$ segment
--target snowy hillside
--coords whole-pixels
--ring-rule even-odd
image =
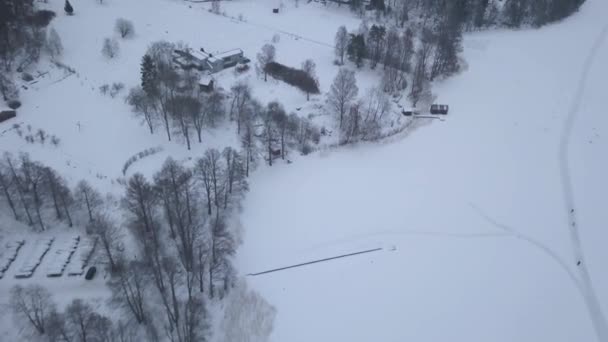
[[[64,13],[64,0],[36,1],[36,7],[57,12],[49,25],[61,38],[64,50],[57,63],[45,52],[24,71],[10,70],[20,91],[17,117],[0,123],[0,309],[0,341],[49,340],[52,334],[79,336],[74,312],[90,310],[92,335],[130,331],[130,341],[292,342],[597,341],[607,340],[608,288],[606,210],[608,130],[604,80],[608,78],[608,2],[589,0],[570,18],[541,28],[487,29],[491,25],[520,26],[512,18],[501,23],[496,16],[503,2],[470,1],[488,7],[480,16],[493,18],[464,34],[462,54],[458,56],[461,28],[454,29],[449,5],[434,19],[409,10],[398,1],[385,1],[395,8],[385,13],[319,1],[238,0],[226,1],[140,0],[72,0],[74,15]],[[319,93],[310,95],[270,76],[265,82],[259,56],[271,42],[276,49],[275,61],[296,70],[308,59],[315,62]],[[250,66],[241,73],[235,65],[213,74],[194,72],[194,87],[183,86],[191,75],[177,66],[175,54],[192,51],[207,62],[232,49],[241,49]],[[15,310],[18,286],[42,285],[55,307],[42,332]],[[371,45],[361,68],[349,57],[339,66],[334,37],[342,25],[350,47],[358,36]],[[339,114],[331,100],[339,74],[354,75],[358,89]],[[396,34],[395,58],[379,42],[376,57],[372,57],[370,30],[377,24]],[[140,86],[155,118],[154,134],[127,95]],[[460,72],[447,68],[434,76],[440,42],[446,43]],[[450,105],[448,116],[426,116],[433,91],[436,103]],[[119,17],[134,23],[134,35],[121,38],[114,26]],[[143,66],[158,41],[169,42],[168,55],[155,54],[151,70]],[[184,97],[201,105],[186,119],[190,135],[183,133]],[[241,111],[235,85],[247,85],[251,91]],[[522,23],[540,26],[562,14],[556,13]],[[118,45],[111,57],[101,52],[106,40]],[[387,91],[387,68],[401,78]],[[150,90],[144,84],[150,70],[158,74]],[[424,115],[405,116],[403,110],[417,106]],[[366,127],[376,105],[381,119]],[[200,142],[195,136],[194,125],[204,121]],[[214,79],[213,90],[204,89],[201,79]],[[414,101],[410,91],[417,82],[420,93]],[[219,95],[219,105],[212,108],[212,94]],[[342,125],[342,114],[349,119],[352,126]]]
[[[596,338],[585,303],[575,284],[553,256],[537,246],[504,231],[484,219],[478,211],[550,247],[576,276],[580,277],[570,243],[568,213],[560,179],[559,148],[565,122],[571,108],[576,110],[568,152],[574,190],[574,203],[586,262],[578,267],[587,267],[605,313],[608,309],[608,279],[605,269],[608,214],[602,196],[606,190],[607,119],[604,114],[604,81],[607,77],[608,42],[605,26],[606,2],[598,0],[585,3],[580,12],[564,22],[537,30],[487,32],[465,35],[465,57],[470,69],[438,87],[438,101],[452,106],[446,121],[433,123],[403,140],[383,144],[358,146],[299,160],[295,163],[256,173],[241,219],[247,235],[239,256],[242,272],[250,273],[374,247],[383,247],[384,251],[247,278],[279,310],[272,341],[592,341]],[[577,92],[580,75],[586,75],[582,95]]]

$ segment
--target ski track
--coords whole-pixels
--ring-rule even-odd
[[[580,109],[584,95],[588,78],[600,48],[608,35],[608,25],[606,23],[595,40],[585,60],[580,78],[577,85],[575,96],[567,115],[564,125],[559,146],[560,179],[564,197],[565,209],[568,214],[567,219],[574,255],[574,262],[579,263],[578,268],[581,279],[582,286],[581,290],[584,298],[587,303],[599,342],[604,342],[608,341],[608,328],[605,317],[602,311],[596,294],[592,286],[592,280],[585,263],[580,236],[577,225],[577,220],[573,186],[570,170],[568,148],[569,148],[575,121],[577,117],[580,113]]]
[[[487,222],[497,228],[505,232],[504,236],[511,237],[527,242],[537,247],[556,262],[563,268],[580,291],[581,295],[585,296],[585,292],[581,281],[568,265],[568,263],[554,251],[549,247],[540,241],[529,236],[523,234],[517,230],[511,227],[499,222],[492,218],[479,208],[473,204],[470,204],[473,209]]]
[[[315,245],[298,251],[300,253],[306,253],[330,247],[359,241],[377,237],[404,236],[423,236],[441,238],[464,239],[493,238],[510,236],[510,234],[502,232],[494,233],[455,233],[440,231],[405,230],[400,231],[382,231],[374,233],[368,233],[350,236],[339,239],[332,240],[327,242]],[[375,245],[382,244],[386,244],[383,242],[375,243]]]

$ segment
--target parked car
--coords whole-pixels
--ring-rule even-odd
[[[449,106],[447,105],[437,104],[433,104],[432,106],[431,104],[430,113],[433,114],[439,114],[446,115],[448,114]]]
[[[89,268],[85,275],[85,279],[88,280],[92,280],[94,277],[96,273],[96,268],[97,267],[93,266]]]

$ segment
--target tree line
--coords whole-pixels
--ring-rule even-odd
[[[383,72],[382,83],[383,90],[388,93],[396,93],[406,89],[409,85],[410,89],[408,95],[414,106],[422,99],[427,99],[431,96],[430,89],[430,82],[437,78],[448,77],[458,72],[461,67],[459,54],[462,50],[462,38],[463,26],[455,3],[451,2],[446,4],[434,19],[426,22],[421,26],[408,26],[401,29],[398,24],[387,27],[380,24],[374,24],[370,27],[365,20],[357,31],[349,33],[344,26],[339,28],[335,37],[335,56],[338,64],[343,64],[346,57],[360,69],[368,61],[370,68],[375,69],[378,65],[382,65]]]
[[[109,317],[99,313],[92,305],[80,299],[75,299],[69,303],[63,311],[59,310],[50,292],[40,285],[33,284],[25,286],[17,285],[11,289],[9,306],[18,324],[23,324],[22,336],[37,340],[41,336],[43,341],[55,342],[97,341],[110,342],[133,342],[138,341],[135,332],[125,320],[114,321]]]
[[[85,181],[80,181],[74,189],[70,189],[66,180],[52,168],[36,161],[32,161],[27,154],[21,154],[16,157],[6,152],[0,161],[0,188],[4,202],[9,209],[15,220],[23,222],[35,228],[39,231],[45,231],[54,220],[65,222],[70,227],[74,225],[76,217],[85,216],[91,221],[102,203],[102,196]]]
[[[446,7],[452,6],[454,13],[465,30],[476,30],[495,26],[520,27],[525,25],[540,26],[563,19],[567,17],[578,10],[585,0],[447,0],[371,0],[367,6],[363,0],[327,0],[331,2],[342,4],[348,4],[352,10],[363,16],[366,11],[374,11],[379,18],[393,19],[396,25],[403,27],[408,20],[419,18],[424,21],[432,20],[442,13]]]
[[[123,310],[125,321],[114,321],[99,314],[83,301],[77,299],[62,313],[57,311],[47,291],[40,287],[14,288],[11,303],[14,314],[28,319],[27,326],[33,333],[51,341],[84,341],[88,340],[123,341],[127,333],[134,336],[132,340],[161,341],[165,339],[181,342],[206,341],[209,335],[210,318],[206,308],[209,300],[222,300],[235,284],[236,274],[232,261],[238,242],[231,220],[248,188],[247,177],[248,173],[247,152],[228,147],[223,150],[209,149],[189,167],[169,158],[151,180],[137,173],[127,181],[121,207],[126,215],[126,223],[120,224],[104,209],[102,196],[85,182],[80,182],[74,191],[70,191],[64,180],[51,169],[22,155],[17,158],[6,154],[2,164],[0,182],[7,203],[17,219],[28,221],[42,230],[47,229],[46,217],[55,212],[58,219],[71,221],[70,216],[77,210],[88,217],[87,232],[97,237],[100,255],[104,260],[110,275],[108,283],[112,293],[110,303],[112,307]],[[136,249],[124,250],[123,241],[127,232],[131,233]],[[137,322],[128,328],[124,322]]]
[[[53,11],[36,9],[33,0],[0,0],[0,70],[0,93],[9,106],[15,109],[20,106],[18,88],[14,82],[12,75],[14,71],[22,72],[29,66],[35,63],[40,59],[42,52],[46,53],[54,60],[62,54],[63,48],[60,37],[54,29],[47,30],[47,27],[55,16]]]

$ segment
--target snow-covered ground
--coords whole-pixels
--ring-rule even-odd
[[[576,96],[577,84],[590,50],[605,21],[608,5],[602,0],[587,0],[580,13],[565,21],[539,30],[497,31],[467,35],[464,55],[470,69],[435,87],[439,102],[452,106],[446,121],[436,121],[405,138],[294,158],[294,164],[260,168],[252,177],[241,220],[246,235],[238,257],[239,270],[244,274],[381,246],[382,251],[249,278],[249,282],[278,310],[271,341],[593,341],[595,337],[584,302],[565,270],[545,251],[494,226],[479,211],[547,245],[576,273],[576,268],[568,233],[568,212],[562,192],[558,157],[563,125]],[[360,22],[348,10],[301,1],[298,9],[288,0],[280,15],[272,14],[276,0],[238,0],[222,3],[226,17],[208,13],[209,4],[170,0],[146,0],[146,8],[137,0],[72,1],[76,16],[63,16],[63,0],[49,0],[48,6],[59,13],[50,26],[57,28],[65,48],[63,62],[77,71],[63,80],[63,72],[41,64],[40,71],[50,73],[27,91],[23,90],[18,119],[0,124],[0,151],[25,152],[60,171],[73,184],[84,177],[105,192],[121,194],[123,189],[116,181],[127,158],[145,149],[163,146],[163,151],[133,164],[128,173],[154,174],[168,155],[180,160],[199,157],[206,148],[238,144],[233,126],[205,131],[204,141],[189,151],[179,142],[168,143],[162,131],[152,136],[133,116],[123,100],[126,90],[114,99],[99,93],[99,86],[123,81],[127,89],[139,82],[139,63],[149,44],[160,39],[218,51],[240,47],[252,61],[262,45],[278,33],[277,61],[296,67],[306,58],[315,59],[322,92],[326,92],[337,70],[331,46],[338,25],[356,28]],[[603,204],[608,166],[603,156],[608,146],[603,100],[608,44],[604,39],[591,67],[575,122],[570,153],[576,210],[587,266],[604,310],[608,311],[608,279],[605,269],[608,214]],[[61,305],[84,296],[101,304],[108,295],[101,276],[89,283],[78,277],[46,278],[44,260],[31,279],[14,279],[10,270],[0,282],[0,305],[7,303],[9,286],[44,281]],[[290,111],[303,106],[302,115],[308,115],[324,97],[313,97],[308,104],[303,93],[285,84],[257,79],[252,69],[248,76],[256,97],[265,102],[280,99]],[[103,38],[113,36],[113,25],[118,16],[134,21],[136,37],[120,41],[119,57],[106,61],[100,54]],[[22,123],[22,131],[42,129],[62,140],[59,146],[28,144],[10,128],[14,122]],[[6,309],[0,317],[0,340],[16,340]],[[378,76],[368,70],[357,74],[360,94],[378,82]],[[229,71],[218,76],[219,85],[228,89],[237,78]],[[21,265],[18,258],[11,269]]]
[[[102,312],[107,309],[105,303],[110,294],[105,284],[105,273],[97,262],[98,258],[94,256],[89,261],[89,265],[96,265],[99,271],[94,279],[89,281],[84,279],[84,276],[68,276],[67,269],[72,268],[80,262],[76,259],[84,245],[79,245],[70,259],[62,275],[55,277],[49,277],[48,273],[57,267],[57,262],[64,262],[59,255],[67,258],[65,248],[75,237],[80,235],[83,240],[88,239],[79,232],[63,228],[53,229],[43,233],[29,233],[26,225],[16,223],[11,227],[0,224],[0,248],[4,248],[7,242],[17,240],[25,241],[17,254],[16,258],[5,272],[0,282],[0,307],[2,311],[0,315],[0,341],[17,341],[25,336],[19,337],[20,330],[26,327],[25,322],[16,322],[11,317],[11,312],[7,305],[10,300],[10,291],[13,286],[18,285],[25,286],[34,284],[43,286],[52,293],[53,299],[61,310],[75,298],[86,298],[93,307],[99,308]],[[36,250],[40,248],[39,241],[53,239],[51,245],[30,277],[18,279],[15,277],[23,266],[38,260]]]
[[[210,3],[191,3],[179,0],[104,0],[102,4],[97,1],[71,1],[75,11],[74,17],[63,13],[64,0],[50,0],[36,5],[54,10],[58,15],[50,24],[61,36],[64,50],[61,62],[76,71],[71,73],[58,68],[44,59],[34,70],[27,70],[37,79],[30,83],[21,82],[29,89],[21,89],[22,106],[18,111],[18,117],[0,124],[0,152],[29,153],[32,159],[53,167],[74,186],[80,179],[86,179],[103,193],[112,193],[115,201],[125,190],[116,180],[122,177],[123,166],[130,157],[147,149],[161,147],[163,151],[135,162],[128,170],[127,176],[139,171],[149,177],[157,172],[168,156],[181,160],[201,157],[206,149],[213,147],[238,146],[238,139],[234,127],[226,125],[204,131],[202,144],[195,143],[189,152],[181,141],[168,142],[161,128],[153,135],[134,117],[124,99],[129,88],[139,84],[141,58],[150,44],[156,41],[182,42],[196,49],[203,47],[208,51],[220,51],[239,48],[252,60],[252,67],[248,74],[239,77],[248,79],[253,89],[253,96],[264,103],[274,100],[280,100],[290,112],[302,107],[298,113],[303,116],[315,113],[325,96],[312,96],[308,103],[305,94],[288,85],[270,80],[266,82],[256,77],[253,64],[261,47],[278,34],[277,61],[297,68],[307,58],[315,59],[322,92],[326,92],[338,69],[333,63],[333,36],[340,24],[354,30],[360,23],[346,8],[325,8],[318,3],[303,4],[297,9],[289,2],[280,15],[273,14],[272,9],[277,6],[274,0],[241,0],[222,3],[225,15],[209,14]],[[103,305],[108,294],[102,277],[87,283],[80,277],[47,278],[45,273],[54,251],[52,246],[30,279],[15,279],[14,274],[34,241],[41,236],[22,224],[14,224],[8,213],[1,213],[0,236],[19,231],[29,243],[20,250],[18,257],[0,281],[0,309],[8,302],[9,290],[15,284],[43,283],[62,306],[77,297],[96,301],[95,306]],[[18,335],[8,311],[4,309],[0,315],[0,340],[15,341]],[[135,27],[135,37],[121,40],[114,31],[115,20],[121,17],[131,20]],[[107,37],[118,38],[120,48],[117,58],[108,60],[101,55],[102,41]],[[380,77],[371,71],[365,71],[358,76],[361,92],[376,84]],[[44,130],[48,136],[55,136],[61,141],[56,147],[47,139],[44,144],[26,142],[25,137],[37,135],[38,130]],[[123,82],[126,88],[114,98],[100,93],[99,86]],[[216,76],[220,86],[228,90],[237,79],[231,69]],[[315,17],[315,30],[298,23],[307,17]],[[71,271],[79,254],[77,250],[64,272]],[[63,226],[53,228],[47,235],[53,236],[68,228]],[[84,227],[77,224],[69,233],[84,233]]]
[[[129,175],[138,171],[150,176],[168,156],[180,159],[199,157],[207,148],[238,145],[234,127],[225,127],[204,130],[203,144],[195,143],[192,150],[188,152],[178,136],[169,144],[160,126],[154,136],[133,116],[124,99],[129,89],[140,83],[140,62],[149,45],[156,41],[182,42],[196,49],[203,47],[208,51],[223,51],[240,47],[251,61],[251,70],[240,78],[247,79],[253,88],[253,95],[264,103],[278,99],[290,112],[303,107],[298,113],[303,116],[318,112],[314,107],[324,101],[324,96],[314,96],[307,103],[305,94],[286,84],[272,80],[265,82],[256,76],[253,65],[263,44],[270,43],[274,35],[281,37],[276,45],[278,61],[297,68],[307,58],[315,59],[322,93],[327,91],[338,69],[334,64],[333,35],[340,24],[354,30],[360,22],[345,8],[323,8],[319,3],[303,4],[296,9],[291,2],[280,15],[274,15],[271,9],[277,6],[273,0],[253,1],[242,0],[227,2],[222,9],[225,15],[211,14],[209,3],[192,3],[175,0],[147,0],[144,10],[141,1],[134,0],[87,1],[74,3],[75,16],[63,15],[63,1],[51,0],[46,6],[59,14],[51,23],[62,38],[65,51],[61,59],[63,63],[74,69],[77,73],[67,76],[54,66],[43,63],[31,74],[50,72],[27,90],[20,91],[24,106],[18,111],[18,118],[0,125],[0,145],[11,151],[29,152],[34,160],[38,160],[59,170],[73,183],[84,177],[107,191],[121,192],[122,188],[115,181],[121,174],[122,166],[133,155],[146,149],[162,146],[163,152],[136,163],[129,171]],[[61,139],[58,149],[48,144],[29,144],[10,129],[13,123],[20,123],[25,136],[40,129]],[[115,20],[121,17],[131,20],[135,28],[135,37],[121,40],[114,31]],[[101,55],[102,42],[107,36],[119,39],[119,52],[116,58],[108,60]],[[369,70],[358,75],[361,93],[378,83],[379,76]],[[100,93],[99,87],[105,84],[111,85],[116,82],[125,83],[125,89],[115,98]],[[228,90],[238,80],[231,69],[217,75],[219,86]],[[316,17],[314,31],[298,24],[302,17]],[[242,22],[237,18],[243,13]]]
[[[602,38],[588,73],[582,98],[577,96],[577,89],[592,47],[606,22],[607,2],[600,0],[588,0],[579,13],[560,23],[539,30],[497,31],[466,35],[464,55],[470,69],[435,87],[439,102],[451,105],[446,122],[435,122],[400,141],[352,147],[299,159],[294,164],[262,169],[254,175],[241,218],[246,235],[239,255],[239,266],[244,274],[370,248],[383,247],[383,251],[247,278],[277,310],[273,341],[596,341],[587,308],[574,282],[556,260],[561,260],[579,276],[569,237],[569,218],[560,178],[559,147],[566,118],[575,101],[582,101],[575,118],[569,152],[576,213],[586,260],[580,267],[588,268],[604,312],[608,311],[608,277],[605,271],[608,213],[605,209],[608,137],[608,120],[605,115],[605,81],[608,77],[608,38]],[[507,225],[558,253],[555,257],[535,245],[495,226],[483,216]]]

